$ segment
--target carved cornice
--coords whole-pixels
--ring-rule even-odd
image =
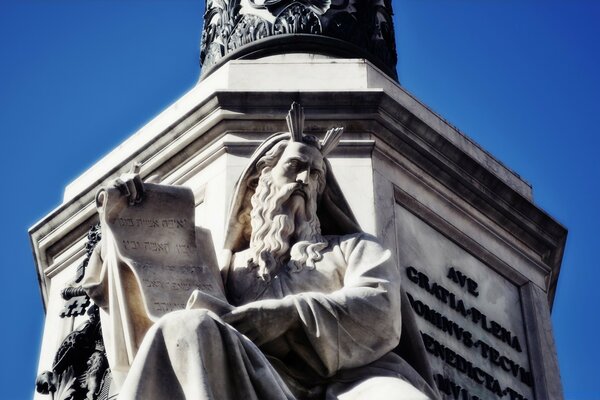
[[[226,133],[240,134],[251,131],[253,135],[265,135],[285,129],[281,116],[287,111],[291,99],[308,105],[311,132],[319,132],[335,124],[343,124],[349,133],[368,132],[378,139],[376,147],[387,153],[387,149],[395,149],[442,185],[501,226],[509,227],[511,235],[519,239],[528,251],[539,255],[540,262],[535,263],[537,273],[547,277],[546,290],[551,303],[559,271],[567,233],[565,228],[536,206],[524,188],[515,184],[511,173],[491,158],[480,152],[458,132],[399,89],[358,89],[346,92],[334,91],[297,92],[293,91],[248,91],[241,95],[238,91],[218,90],[207,93],[200,85],[195,93],[203,96],[181,104],[175,116],[173,110],[166,111],[171,118],[163,124],[152,122],[134,137],[135,143],[119,147],[118,154],[111,155],[110,163],[97,165],[93,174],[86,174],[90,179],[79,185],[79,191],[29,230],[35,256],[43,299],[47,299],[46,287],[48,279],[72,260],[84,256],[84,238],[90,226],[97,222],[94,199],[97,188],[122,172],[128,171],[133,161],[143,160],[142,176],[159,173],[168,178],[168,184],[184,181],[203,165],[225,150],[237,153],[250,151],[255,142],[246,140],[238,146],[222,142]],[[185,163],[192,157],[195,162]]]
[[[375,64],[388,75],[397,80],[396,69],[397,60],[392,16],[391,3],[385,0],[211,0],[207,4],[202,35],[200,61],[202,66],[202,74],[204,78],[224,62],[230,59],[251,58],[274,54],[308,52],[344,58],[366,58]]]

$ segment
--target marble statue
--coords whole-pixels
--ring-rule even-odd
[[[229,217],[221,275],[228,305],[214,308],[205,307],[201,290],[194,292],[184,309],[165,313],[147,328],[119,390],[119,399],[258,399],[262,400],[299,399],[399,399],[410,400],[438,398],[410,308],[403,300],[399,271],[390,251],[382,247],[376,238],[361,231],[333,175],[326,157],[338,143],[343,129],[332,128],[322,140],[303,134],[303,110],[294,103],[287,119],[289,132],[272,135],[258,147],[236,185]],[[116,183],[132,204],[144,204],[144,185],[134,173]],[[97,280],[84,285],[93,301],[109,312],[107,293],[114,290]],[[105,256],[98,245],[98,253],[88,270],[101,270]]]

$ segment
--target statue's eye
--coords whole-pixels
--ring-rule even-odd
[[[298,161],[296,160],[291,160],[287,162],[287,167],[290,169],[297,169],[298,165]]]
[[[317,179],[321,176],[321,172],[317,170],[313,170],[315,169],[311,170],[311,176],[316,179]]]

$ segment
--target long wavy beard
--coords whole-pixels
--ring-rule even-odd
[[[306,204],[306,219],[296,222],[295,216],[289,207],[284,207],[293,193],[299,188],[299,184],[295,183],[287,184],[278,190],[274,190],[269,167],[264,169],[255,192],[251,200],[252,208],[250,215],[252,230],[250,242],[250,250],[254,265],[258,267],[257,275],[268,282],[284,264],[293,272],[300,272],[305,266],[309,269],[315,269],[315,263],[322,258],[321,251],[329,244],[321,235],[320,224],[316,213],[317,201],[314,191],[309,192]]]

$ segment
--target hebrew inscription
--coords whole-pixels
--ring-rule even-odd
[[[206,243],[207,237],[203,236],[198,244],[194,216],[194,201],[192,191],[184,187],[150,184],[144,184],[144,197],[142,203],[130,205],[125,197],[121,195],[113,188],[107,189],[102,207],[104,211],[108,229],[119,258],[130,267],[136,278],[148,317],[153,320],[173,310],[184,309],[191,293],[197,289],[221,299],[225,299],[216,262],[206,251],[212,250],[212,243]]]

